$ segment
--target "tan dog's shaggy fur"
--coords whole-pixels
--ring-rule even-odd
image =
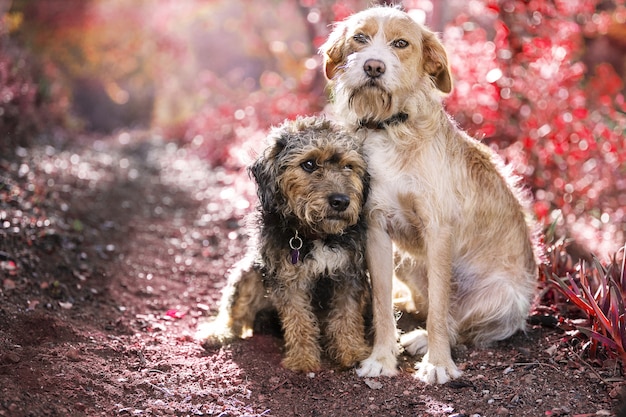
[[[375,7],[356,14],[337,24],[321,50],[326,75],[332,81],[335,110],[340,121],[364,137],[364,150],[372,179],[371,194],[366,207],[368,214],[367,260],[372,282],[375,342],[371,356],[362,363],[358,372],[361,377],[396,374],[397,336],[392,304],[393,242],[397,249],[396,276],[410,288],[416,306],[427,315],[426,330],[419,329],[402,337],[401,342],[409,352],[424,354],[415,376],[427,383],[443,383],[461,374],[451,357],[451,345],[460,340],[482,345],[507,338],[524,327],[535,285],[537,268],[533,226],[524,197],[514,178],[495,153],[457,128],[442,106],[441,92],[448,93],[452,87],[446,52],[435,34],[414,21],[408,14],[395,7]]]
[[[249,336],[256,314],[263,309],[277,309],[283,331],[286,350],[283,365],[288,369],[305,372],[319,370],[323,345],[331,358],[342,366],[351,367],[367,357],[371,350],[365,338],[365,313],[370,301],[370,289],[365,260],[366,223],[361,213],[370,187],[360,143],[329,121],[322,118],[308,117],[286,122],[272,131],[269,138],[272,143],[250,168],[256,182],[260,201],[259,214],[258,246],[231,271],[218,316],[207,331],[207,344],[221,343],[231,338]]]

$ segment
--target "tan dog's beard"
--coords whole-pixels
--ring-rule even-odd
[[[356,117],[359,121],[370,122],[381,122],[391,117],[394,113],[393,96],[391,92],[380,86],[377,82],[369,81],[364,84],[353,88],[348,91],[341,91],[342,94],[346,94],[347,98],[347,108],[354,113]]]
[[[393,97],[390,92],[376,85],[372,85],[369,83],[351,91],[349,95],[348,104],[349,108],[355,113],[360,120],[378,122],[385,120],[392,116],[393,112]]]

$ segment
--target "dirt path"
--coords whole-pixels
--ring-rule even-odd
[[[614,415],[621,384],[610,362],[594,367],[581,361],[564,342],[562,331],[538,327],[487,350],[460,347],[454,352],[465,373],[461,380],[443,386],[427,387],[412,379],[410,367],[415,358],[401,357],[404,371],[396,378],[359,379],[353,371],[341,371],[326,363],[325,369],[312,377],[293,373],[280,368],[281,339],[267,332],[207,353],[194,338],[198,325],[214,314],[227,269],[241,256],[247,243],[242,221],[254,191],[244,172],[211,169],[193,154],[140,133],[127,133],[111,138],[88,140],[65,151],[42,147],[0,159],[0,416],[165,416],[558,416]],[[414,324],[406,315],[400,323],[406,327]]]

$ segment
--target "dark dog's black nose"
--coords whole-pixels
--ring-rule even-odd
[[[368,59],[364,64],[363,68],[365,73],[372,78],[376,78],[380,76],[385,73],[386,69],[384,62],[376,59]]]
[[[333,194],[328,197],[329,205],[335,210],[340,212],[346,210],[350,203],[350,197],[344,194]]]

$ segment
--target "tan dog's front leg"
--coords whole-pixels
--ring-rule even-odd
[[[320,331],[317,319],[311,308],[309,297],[298,290],[290,289],[281,295],[281,301],[277,304],[283,329],[286,353],[282,363],[285,368],[298,372],[310,372],[319,370],[321,366],[321,351],[319,343]]]
[[[451,358],[451,332],[456,330],[451,328],[450,317],[449,313],[452,284],[451,243],[452,236],[449,230],[445,229],[426,237],[427,246],[428,306],[427,330],[428,350],[420,363],[416,365],[417,370],[415,377],[428,384],[438,383],[443,384],[452,379],[458,378],[461,374]]]
[[[397,373],[396,365],[397,361],[396,357],[399,352],[397,341],[396,323],[393,310],[392,299],[393,265],[393,251],[392,240],[388,234],[378,222],[371,222],[368,230],[366,256],[372,284],[372,297],[374,336],[374,344],[371,355],[362,362],[356,373],[362,377],[392,376]]]

